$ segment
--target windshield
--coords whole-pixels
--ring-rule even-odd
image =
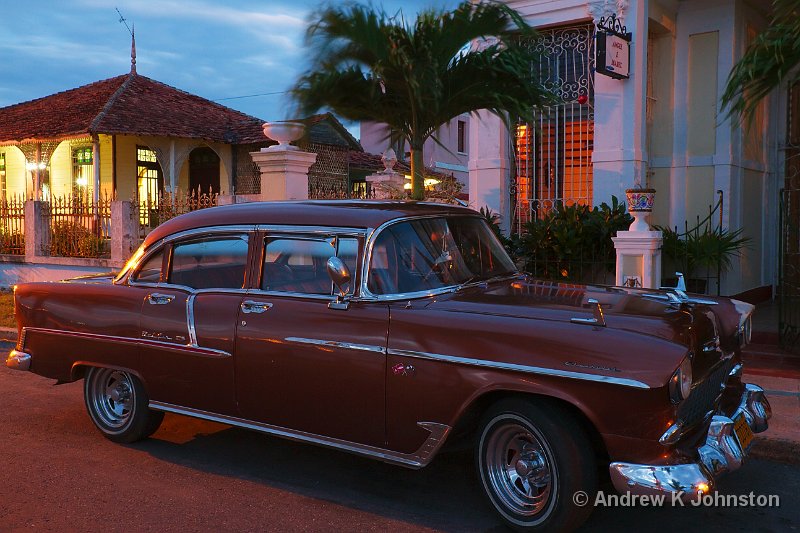
[[[475,217],[445,217],[405,221],[387,227],[377,237],[372,252],[367,287],[374,294],[393,294],[426,291],[517,272],[515,266],[483,219]]]

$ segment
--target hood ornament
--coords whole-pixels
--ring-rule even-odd
[[[687,296],[686,287],[684,276],[681,272],[676,272],[677,282],[675,287],[660,287],[659,289],[666,292],[658,293],[652,293],[644,294],[643,297],[666,301],[671,305],[676,304],[680,305],[687,304],[716,305],[719,303],[715,301]]]

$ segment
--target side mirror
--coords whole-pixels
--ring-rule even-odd
[[[326,265],[327,271],[329,276],[338,289],[340,293],[337,297],[337,299],[329,304],[329,308],[336,309],[347,309],[349,306],[346,296],[349,285],[352,278],[350,271],[346,264],[338,257],[333,256],[328,259]]]

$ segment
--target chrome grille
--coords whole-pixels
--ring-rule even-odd
[[[707,413],[715,409],[715,405],[721,394],[723,386],[734,364],[733,357],[721,363],[715,370],[714,370],[701,382],[696,385],[687,399],[678,407],[678,418],[682,426],[686,428],[694,425],[702,421]]]

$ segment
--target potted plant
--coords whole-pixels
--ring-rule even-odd
[[[743,229],[732,231],[728,229],[716,228],[706,225],[702,231],[698,229],[681,234],[670,228],[654,227],[663,233],[662,255],[665,262],[664,272],[683,272],[688,292],[705,293],[708,278],[720,277],[732,268],[734,258],[741,256],[741,250],[749,245],[751,239],[743,235]],[[674,286],[675,278],[665,278],[665,284]]]

